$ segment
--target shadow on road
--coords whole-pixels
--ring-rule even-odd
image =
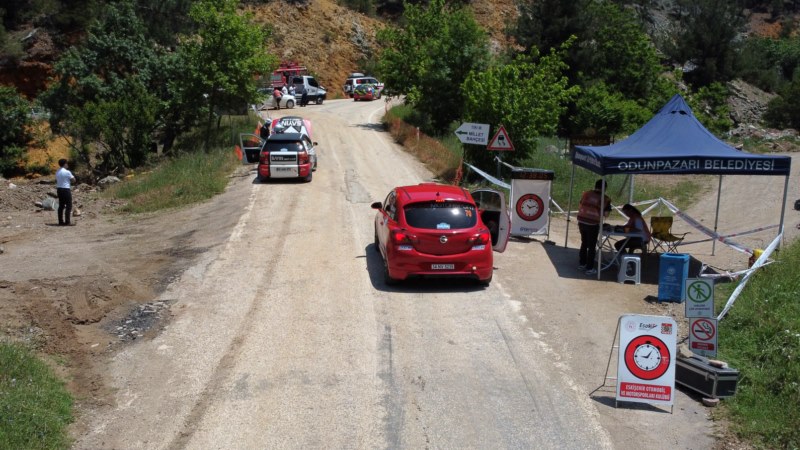
[[[578,249],[565,247],[558,245],[542,245],[559,277],[573,279],[591,279],[596,280],[596,276],[587,276],[584,270],[579,270],[577,266],[579,261]],[[661,253],[650,253],[642,254],[638,252],[634,254],[640,257],[641,263],[640,280],[642,284],[659,285],[659,265]],[[601,273],[600,281],[607,282],[617,282],[620,266],[612,266]],[[690,255],[688,278],[697,278],[702,268],[702,261],[696,259]],[[707,268],[706,273],[716,273]]]
[[[374,244],[369,244],[365,249],[365,255],[357,257],[362,258],[366,258],[366,267],[373,287],[377,290],[385,292],[426,293],[451,292],[461,292],[466,293],[480,291],[487,289],[475,280],[464,278],[415,278],[403,281],[391,286],[385,284],[383,276],[383,259],[380,253]]]

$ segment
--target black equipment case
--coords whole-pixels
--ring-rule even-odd
[[[739,377],[739,370],[732,368],[722,368],[710,365],[706,357],[695,355],[688,359],[680,358],[676,358],[676,383],[701,394],[709,398],[721,398],[732,397],[735,393]]]

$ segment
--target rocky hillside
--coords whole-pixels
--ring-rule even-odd
[[[264,3],[249,3],[246,7],[260,22],[272,26],[273,36],[268,50],[283,60],[296,61],[307,66],[329,90],[331,97],[342,96],[341,88],[349,72],[363,71],[358,62],[377,52],[376,31],[387,24],[384,19],[369,17],[342,6],[334,0],[304,0],[288,2],[276,0]],[[22,44],[22,54],[12,58],[0,56],[0,84],[14,85],[31,99],[45,88],[53,66],[64,46],[81,39],[80,32],[67,36],[52,36],[48,28],[23,27],[9,32],[9,36]],[[491,38],[492,48],[498,52],[510,44],[504,31],[517,20],[517,11],[514,0],[474,0],[469,3],[478,22],[484,26]],[[746,11],[750,19],[749,34],[774,35],[779,32],[783,20],[758,11]],[[650,13],[654,32],[669,29],[669,17],[674,15],[676,6],[674,0],[656,0]],[[761,107],[749,105],[748,114]],[[741,89],[736,93],[741,97]]]
[[[269,51],[283,60],[297,61],[307,66],[329,90],[331,96],[342,96],[341,89],[349,72],[362,71],[357,62],[373,55],[376,50],[375,36],[378,29],[386,25],[383,21],[360,14],[341,6],[332,0],[311,0],[301,4],[289,4],[280,1],[249,7],[259,22],[271,24],[273,31],[273,39]],[[471,5],[478,21],[486,27],[492,39],[492,47],[499,50],[508,44],[503,32],[507,24],[516,20],[516,9],[512,0],[475,0]]]
[[[283,60],[297,61],[307,66],[330,91],[333,96],[339,95],[348,73],[361,70],[357,61],[370,57],[376,50],[375,37],[377,30],[386,24],[382,20],[366,16],[339,5],[333,0],[310,0],[305,2],[294,2],[274,1],[246,6],[259,22],[270,25],[273,30],[273,38],[268,50]],[[37,28],[31,25],[10,32],[8,36],[21,43],[22,53],[13,57],[0,55],[0,84],[14,85],[29,98],[33,98],[44,89],[51,74],[53,64],[64,49],[53,42],[64,42],[64,36],[51,36],[51,31],[45,28]],[[478,21],[486,26],[496,50],[507,44],[504,34],[506,24],[516,19],[516,9],[512,0],[477,0],[471,3]],[[70,41],[77,41],[81,38],[80,33],[70,36]]]

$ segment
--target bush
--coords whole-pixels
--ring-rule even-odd
[[[28,128],[31,122],[29,117],[30,105],[14,88],[0,85],[0,173],[6,175],[17,169],[19,161],[24,154],[26,145],[30,139]]]

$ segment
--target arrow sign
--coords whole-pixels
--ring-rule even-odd
[[[514,147],[504,127],[500,126],[499,130],[497,132],[494,136],[491,142],[487,147],[488,150],[505,151],[513,151]]]
[[[462,143],[466,144],[487,145],[490,128],[489,124],[467,123],[462,123],[460,127],[455,130],[455,134]]]

